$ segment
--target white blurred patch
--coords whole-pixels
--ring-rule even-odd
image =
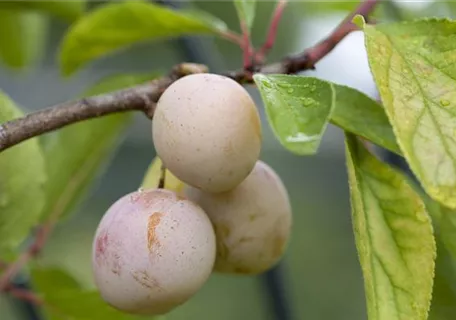
[[[414,0],[393,0],[394,3],[399,7],[404,9],[420,11],[425,9],[431,5],[436,1],[432,0],[419,0],[421,1]]]
[[[376,98],[376,88],[369,68],[366,51],[364,45],[364,37],[362,31],[358,31],[350,34],[340,43],[326,56],[322,60],[316,64],[316,71],[306,71],[305,74],[352,87],[361,91],[373,98]],[[298,44],[301,48],[306,48],[312,46],[322,39],[328,36],[340,22],[345,18],[345,14],[332,14],[306,18],[302,26],[304,43]]]

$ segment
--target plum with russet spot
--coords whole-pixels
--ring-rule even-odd
[[[148,189],[130,193],[117,200],[106,212],[99,223],[93,243],[92,264],[95,283],[103,299],[113,307],[126,313],[150,315],[157,315],[166,313],[190,299],[205,284],[213,269],[216,251],[215,234],[210,221],[204,211],[194,203],[178,196],[172,191],[161,189]]]

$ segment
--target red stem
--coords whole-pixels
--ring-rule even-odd
[[[250,33],[245,22],[246,21],[241,21],[240,26],[241,24],[242,35],[243,39],[243,43],[242,47],[243,51],[243,66],[245,71],[251,71],[253,54],[253,50],[250,38]]]
[[[274,45],[278,28],[283,12],[287,4],[287,0],[279,0],[273,13],[271,20],[270,26],[267,34],[265,43],[263,45],[258,51],[255,58],[256,63],[261,65],[265,62],[265,58],[269,51]]]

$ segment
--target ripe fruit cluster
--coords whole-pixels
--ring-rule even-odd
[[[166,313],[190,299],[205,283],[213,272],[253,275],[264,272],[274,266],[283,255],[290,236],[292,220],[292,214],[287,192],[280,178],[269,165],[259,160],[262,138],[260,118],[254,102],[243,87],[229,78],[212,74],[197,74],[184,77],[172,84],[162,95],[157,105],[152,125],[152,135],[158,157],[167,169],[167,175],[173,178],[173,188],[149,188],[150,178],[147,187],[126,195],[115,202],[103,216],[96,232],[93,247],[93,269],[95,281],[104,300],[115,308],[129,313],[155,315]]]

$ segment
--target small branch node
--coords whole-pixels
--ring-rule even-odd
[[[177,65],[172,68],[170,73],[169,76],[174,81],[182,77],[192,74],[201,73],[205,73],[209,72],[209,70],[207,66],[202,64],[190,63],[182,63]]]

